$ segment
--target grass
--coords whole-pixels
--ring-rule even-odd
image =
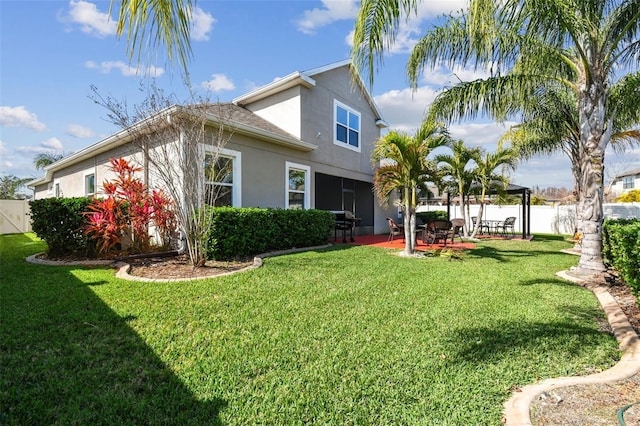
[[[380,248],[337,245],[328,249],[266,259],[262,268],[222,278],[178,283],[141,283],[118,280],[108,268],[52,267],[24,263],[24,258],[45,248],[29,234],[1,236],[0,327],[0,424],[428,424],[433,425],[500,424],[503,405],[515,388],[547,377],[582,374],[610,366],[620,357],[614,337],[599,331],[596,319],[604,317],[595,297],[588,291],[558,279],[553,273],[574,265],[577,259],[558,251],[570,245],[558,238],[538,237],[531,242],[485,241],[459,261],[441,257],[399,258]]]

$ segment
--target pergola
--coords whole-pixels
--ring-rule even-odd
[[[530,188],[513,184],[509,184],[505,192],[510,195],[516,195],[520,194],[522,198],[522,212],[521,216],[522,218],[521,222],[522,238],[525,239],[530,235],[530,212],[531,192]],[[450,220],[450,194],[447,192],[447,216]],[[490,194],[496,194],[497,192],[494,188],[489,191]]]

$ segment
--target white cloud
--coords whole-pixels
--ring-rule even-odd
[[[6,147],[4,142],[0,140],[0,155],[4,156],[8,154],[9,152]]]
[[[156,66],[138,67],[134,67],[121,61],[104,61],[99,64],[93,61],[85,61],[85,67],[89,69],[97,69],[102,73],[107,74],[114,70],[119,70],[122,75],[127,77],[144,75],[145,76],[158,77],[164,74],[164,69]]]
[[[431,88],[426,86],[418,88],[415,92],[409,88],[398,90],[391,90],[373,98],[380,109],[384,118],[389,125],[389,129],[404,131],[411,134],[415,132],[420,126],[423,120],[426,107],[432,103],[438,93]]]
[[[67,127],[67,134],[77,138],[89,138],[94,136],[95,134],[92,129],[76,124],[72,124]]]
[[[491,122],[485,123],[464,123],[452,124],[448,126],[452,138],[463,140],[466,145],[475,146],[485,146],[488,150],[493,151],[502,135],[508,130],[510,126],[517,124],[516,122],[506,122],[502,124]]]
[[[63,151],[63,146],[61,141],[54,137],[50,138],[40,142],[39,146],[21,146],[16,148],[16,152],[17,151],[25,155],[30,155],[42,153],[58,153]]]
[[[222,74],[212,74],[211,79],[202,83],[201,86],[213,92],[217,92],[227,90],[235,90],[235,85],[232,80],[229,79],[226,75]]]
[[[54,137],[52,137],[48,139],[41,142],[41,146],[47,149],[49,149],[57,151],[62,151],[63,147],[62,142],[58,139]]]
[[[0,106],[0,126],[11,127],[26,127],[38,131],[43,131],[47,130],[46,125],[39,121],[36,114],[30,112],[23,106],[12,107],[6,106]]]
[[[192,40],[199,41],[204,41],[209,40],[209,35],[207,34],[211,31],[216,20],[212,15],[198,7],[194,7],[191,18],[191,22],[190,35]]]
[[[68,16],[62,17],[61,20],[75,24],[79,24],[82,32],[101,38],[108,36],[116,35],[116,22],[110,18],[108,13],[99,11],[96,4],[81,0],[76,1],[72,0],[69,4],[70,7]]]
[[[296,21],[297,29],[306,34],[314,34],[316,30],[337,21],[347,19],[351,20],[355,18],[358,6],[356,0],[322,0],[323,7],[306,10],[301,18]]]

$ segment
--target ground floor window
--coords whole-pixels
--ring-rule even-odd
[[[308,166],[287,162],[286,165],[286,202],[285,208],[290,209],[308,209],[310,206],[310,195],[309,191],[310,185],[309,181],[310,169]]]
[[[217,207],[224,206],[241,207],[241,202],[240,171],[241,163],[240,159],[241,155],[240,152],[224,149],[218,151],[210,151],[205,154],[205,200],[206,204]]]
[[[85,195],[87,196],[91,196],[95,194],[95,174],[93,173],[87,173],[84,177],[84,185]]]

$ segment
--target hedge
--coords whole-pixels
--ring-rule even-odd
[[[95,241],[84,234],[83,230],[87,222],[84,212],[88,210],[87,206],[91,203],[91,197],[77,197],[75,198],[49,198],[30,201],[31,211],[32,228],[36,235],[47,243],[48,249],[47,253],[50,257],[59,258],[70,256],[75,256],[89,258],[95,258],[97,254]]]
[[[619,219],[615,220],[605,220],[603,227],[603,255],[606,259],[620,275],[623,280],[629,285],[636,294],[640,294],[640,220],[636,219]]]
[[[208,259],[226,260],[274,251],[299,247],[306,247],[326,244],[332,232],[335,218],[332,212],[320,210],[294,210],[220,207],[212,209],[213,223],[208,236]]]

